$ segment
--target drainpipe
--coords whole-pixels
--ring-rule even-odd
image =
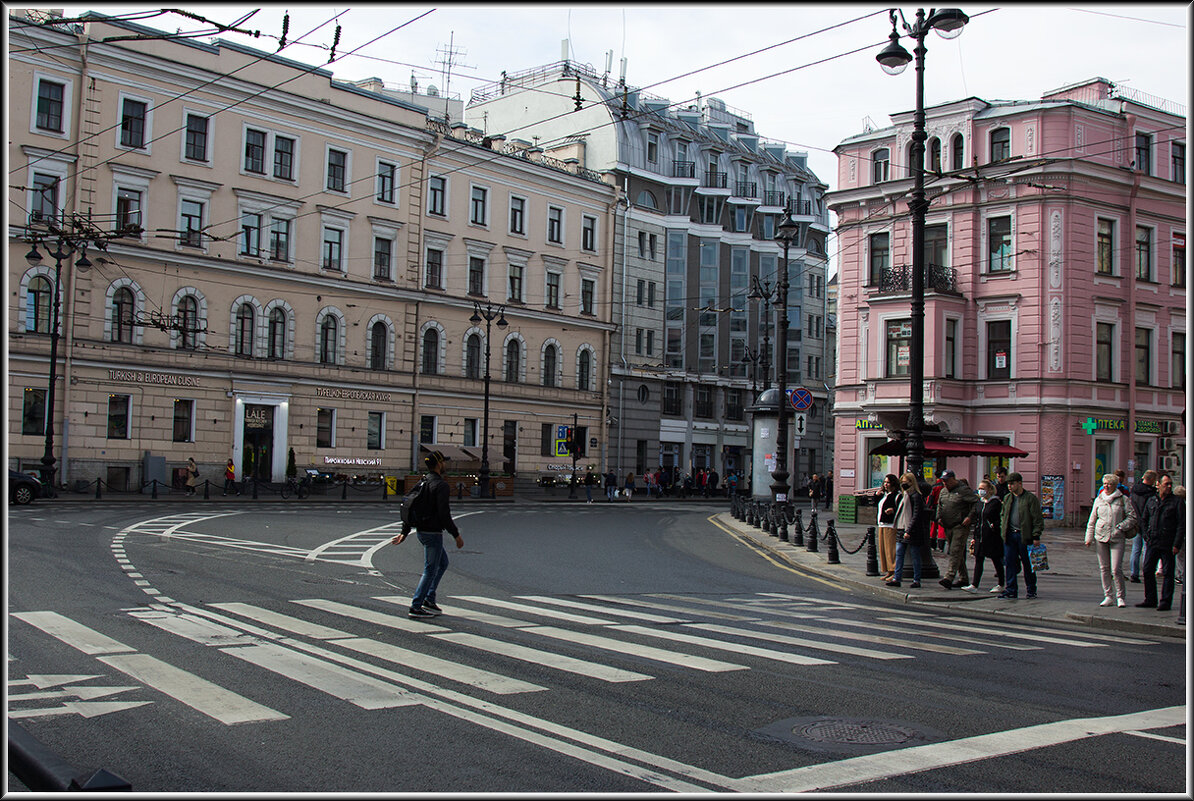
[[[612,384],[612,332],[607,327],[602,336],[602,351],[605,355],[604,359],[606,366],[603,372],[606,377],[606,381],[602,382],[601,393],[601,413],[599,425],[603,426],[603,435],[601,439],[601,450],[600,467],[602,476],[608,471],[609,444],[611,427],[608,421],[612,412],[610,404],[610,388]],[[608,227],[607,239],[608,245],[605,252],[612,255],[615,251],[616,222]],[[610,218],[616,220],[616,211],[620,203],[620,197],[616,197],[607,205],[607,212]],[[612,283],[611,285],[611,302],[612,300]]]
[[[623,241],[621,257],[621,308],[620,325],[621,329],[620,346],[620,358],[624,372],[619,383],[618,409],[619,407],[618,428],[617,468],[615,472],[620,475],[625,465],[623,458],[624,434],[626,424],[625,411],[625,384],[628,372],[628,361],[626,356],[627,336],[628,329],[626,325],[627,280],[628,223],[630,178],[626,175],[624,193],[620,199],[623,204]]]
[[[1137,218],[1137,198],[1141,180],[1141,172],[1138,165],[1134,165],[1131,189],[1129,195],[1128,220],[1128,229],[1125,238],[1129,255],[1126,272],[1128,290],[1127,297],[1127,306],[1129,310],[1129,329],[1126,333],[1132,357],[1129,361],[1128,380],[1128,402],[1126,430],[1128,446],[1127,455],[1119,460],[1122,465],[1128,459],[1135,460],[1136,416],[1137,393],[1136,384],[1135,338],[1137,315],[1135,298],[1137,277],[1135,266],[1135,242]],[[1131,114],[1124,114],[1127,127],[1127,142],[1132,143],[1137,117]],[[1149,360],[1158,349],[1155,345],[1159,343],[1159,330],[1153,333],[1157,341],[1148,356]],[[1144,470],[1143,466],[1137,464],[1133,472],[1134,476],[1141,476]],[[1121,111],[1126,104],[1121,100]]]

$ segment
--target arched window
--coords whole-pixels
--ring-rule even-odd
[[[934,137],[928,142],[928,169],[933,172],[938,173],[942,172],[942,147],[940,138]]]
[[[646,190],[644,190],[639,193],[636,203],[638,206],[649,209],[658,209],[658,203],[653,193]]]
[[[886,148],[876,150],[872,154],[872,183],[877,184],[889,180],[890,172],[890,151]]]
[[[554,345],[548,345],[544,350],[543,360],[542,383],[544,387],[556,387],[557,350]]]
[[[512,339],[507,343],[506,350],[506,368],[505,381],[509,383],[517,383],[521,372],[520,365],[520,342],[516,339]]]
[[[386,370],[386,359],[388,347],[388,328],[384,322],[378,320],[371,328],[371,346],[370,369],[375,370]]]
[[[481,378],[481,339],[479,334],[473,333],[467,338],[466,345],[466,360],[465,364],[466,378],[475,379]]]
[[[253,357],[254,309],[250,303],[246,302],[241,304],[237,312],[235,354],[240,357]]]
[[[589,391],[591,387],[592,356],[590,351],[586,349],[581,351],[578,358],[577,374],[577,389],[584,391]]]
[[[423,340],[422,363],[422,372],[425,374],[436,374],[438,370],[439,338],[439,331],[435,328],[428,328],[424,334]]]
[[[337,321],[334,315],[328,314],[323,320],[321,328],[319,361],[323,364],[335,364],[337,360]]]
[[[273,359],[285,359],[285,354],[287,319],[285,310],[276,306],[270,313],[268,337],[268,358]]]
[[[961,133],[957,133],[952,137],[951,144],[951,156],[952,160],[951,165],[951,170],[960,170],[964,168],[964,138]]]
[[[42,276],[38,276],[29,281],[27,286],[26,323],[26,332],[49,334],[51,328],[50,313],[52,298],[52,287],[48,279]]]
[[[178,349],[191,350],[197,347],[198,327],[198,300],[192,295],[186,295],[178,301],[178,314],[180,326],[178,341]]]
[[[905,162],[907,166],[907,177],[914,177],[914,166],[913,143],[909,143],[906,149],[905,158]],[[923,166],[923,153],[922,156],[922,162],[921,166]]]
[[[133,338],[133,314],[135,306],[134,297],[132,291],[126,287],[122,287],[113,294],[111,311],[112,315],[111,322],[111,337],[113,342],[122,343],[131,343]]]

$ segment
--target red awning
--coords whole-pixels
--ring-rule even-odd
[[[929,457],[944,456],[983,456],[1023,458],[1029,456],[1027,452],[1008,445],[932,439],[926,439],[924,445],[924,454]],[[894,456],[905,455],[905,441],[892,439],[872,448],[869,454]]]

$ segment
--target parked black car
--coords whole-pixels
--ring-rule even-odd
[[[8,503],[27,504],[40,497],[42,488],[42,482],[34,476],[9,469],[8,476]]]

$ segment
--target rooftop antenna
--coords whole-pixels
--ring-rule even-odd
[[[603,88],[607,87],[607,80],[612,70],[613,51],[612,49],[607,51],[605,68],[602,80],[602,84]]]
[[[454,30],[450,35],[450,42],[447,48],[437,48],[437,52],[441,54],[441,58],[435,62],[443,65],[443,72],[445,79],[444,95],[445,111],[445,119],[450,123],[449,103],[450,93],[450,82],[452,67],[457,66],[456,57],[466,52],[454,47]],[[459,65],[472,68],[476,65]]]

